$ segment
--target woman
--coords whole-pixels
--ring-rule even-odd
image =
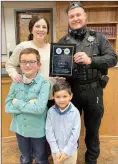
[[[20,70],[18,69],[19,63],[19,55],[22,50],[26,48],[33,48],[39,51],[41,58],[41,62],[42,64],[40,70],[40,74],[45,77],[45,78],[50,80],[51,84],[52,87],[55,82],[55,79],[50,77],[49,76],[49,70],[50,52],[50,44],[46,42],[46,38],[49,32],[49,22],[42,16],[33,16],[29,23],[29,31],[30,33],[28,37],[28,41],[21,42],[21,43],[17,45],[9,59],[6,64],[6,70],[11,78],[12,78],[14,82],[21,82],[22,80],[20,73]],[[52,106],[53,102],[52,97],[52,93],[50,93],[48,104],[48,108]]]

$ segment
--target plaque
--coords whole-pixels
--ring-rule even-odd
[[[64,44],[52,43],[51,45],[50,60],[50,67],[49,76],[62,76],[66,77],[68,76],[72,76],[73,68],[73,57],[76,51],[76,45],[74,44]]]

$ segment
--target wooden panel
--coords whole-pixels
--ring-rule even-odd
[[[110,40],[112,46],[115,51],[116,48],[116,40]]]
[[[1,100],[2,104],[2,113],[1,111],[2,115],[2,137],[14,136],[14,133],[9,130],[10,125],[12,117],[12,115],[10,114],[5,113],[5,101],[6,97],[8,94],[11,83],[11,79],[7,77],[2,77],[2,85],[1,89],[2,97],[2,102]]]
[[[116,52],[118,56],[118,24],[117,22],[117,27],[116,40]],[[118,15],[118,10],[117,13]]]
[[[56,2],[56,26],[59,26],[57,27],[62,26],[67,26],[68,22],[67,17],[66,10],[69,3],[67,2]]]
[[[100,8],[100,9],[105,7],[109,8],[113,8],[118,7],[118,2],[110,1],[112,2],[108,1],[110,2],[106,1],[107,2],[103,1],[99,2],[101,1],[90,1],[88,2],[80,2],[84,5],[85,9],[88,8]]]
[[[69,3],[70,2],[56,2],[56,39],[57,41],[63,36],[66,34],[67,34],[68,28],[68,20],[66,12],[67,7]]]
[[[103,22],[106,21],[104,22],[108,22],[112,21],[112,22],[117,20],[117,17],[116,12],[117,8],[100,8],[102,9],[96,8],[98,9],[94,8],[92,9],[86,9],[88,23],[90,20],[90,22],[93,21],[91,22],[95,21],[96,22],[101,22],[99,21]]]
[[[68,30],[66,26],[65,28],[62,27],[61,29],[57,28],[56,31],[57,29],[57,36],[56,34],[57,40],[57,41],[62,37],[67,34]]]
[[[118,136],[118,84],[117,86],[118,82],[118,68],[117,67],[109,69],[109,75],[110,79],[107,86],[104,91],[104,107],[105,107],[103,120],[102,121],[102,125],[100,129],[100,134],[103,135],[107,135]]]

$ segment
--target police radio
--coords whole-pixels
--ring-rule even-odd
[[[109,80],[109,77],[106,75],[102,75],[99,82],[100,82],[101,87],[104,88],[105,88]]]

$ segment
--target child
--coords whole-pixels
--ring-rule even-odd
[[[50,89],[50,85],[49,81],[45,80],[38,72],[39,69],[41,64],[40,63],[40,56],[38,51],[32,48],[27,48],[23,50],[22,50],[19,56],[20,66],[22,73],[23,78],[22,76],[23,81],[18,83],[13,82],[10,89],[9,93],[6,99],[5,109],[7,113],[9,113],[13,114],[13,117],[10,129],[16,133],[18,144],[21,154],[20,160],[21,164],[31,164],[32,162],[32,150],[36,162],[37,164],[41,163],[44,164],[48,164],[48,159],[46,153],[46,146],[45,127],[47,108],[47,103]]]
[[[54,164],[76,164],[77,158],[77,143],[80,133],[80,115],[78,110],[70,101],[72,98],[72,94],[71,89],[69,85],[66,81],[60,80],[60,81],[56,83],[53,87],[53,95],[55,103],[55,105],[50,108],[48,112],[46,123],[46,137],[51,149],[52,154],[54,162]]]

